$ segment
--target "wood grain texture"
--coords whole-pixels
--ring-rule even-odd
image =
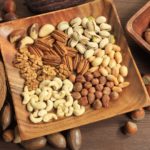
[[[144,40],[142,36],[147,27],[148,28],[150,21],[150,1],[142,7],[136,14],[134,14],[128,22],[127,25],[127,30],[130,36],[141,46],[150,53],[150,45]]]
[[[149,133],[150,117],[150,113],[146,113],[146,118],[138,123],[137,122],[138,127],[138,131],[137,135],[131,137],[123,135],[120,131],[120,126],[122,126],[128,118],[126,115],[123,115],[95,123],[88,125],[82,127],[81,129],[83,137],[83,144],[81,148],[81,150],[92,150],[90,149],[98,150],[102,149],[103,150],[111,150],[113,144],[113,150],[149,150],[150,148],[150,137]],[[127,22],[133,14],[137,12],[145,3],[149,1],[150,0],[114,0],[122,24],[124,29],[125,29],[126,24]],[[125,31],[126,38],[131,48],[132,53],[140,71],[142,74],[146,73],[150,73],[149,67],[150,61],[150,56],[146,53],[129,37],[128,36]],[[17,13],[21,17],[23,17],[33,15],[32,13],[28,11],[25,5],[23,5],[24,1],[22,0],[16,0],[17,4]],[[22,150],[22,148],[16,144],[6,143],[1,139],[0,140],[0,150],[9,150],[7,149],[16,150]],[[41,149],[44,150],[59,150],[48,145],[46,146],[48,147]],[[0,0],[0,2],[2,1],[4,0]]]
[[[5,102],[7,89],[6,84],[6,79],[5,75],[6,77],[4,67],[2,60],[0,58],[0,111],[4,103]]]
[[[101,15],[105,15],[108,19],[109,23],[113,25],[113,31],[116,37],[117,42],[121,47],[124,60],[124,64],[128,66],[129,70],[129,74],[127,80],[132,84],[124,90],[120,97],[119,101],[111,103],[110,108],[108,109],[103,109],[95,111],[91,110],[91,109],[86,112],[83,116],[77,117],[72,117],[45,124],[32,124],[28,119],[28,114],[25,108],[22,104],[20,95],[23,87],[23,79],[20,78],[18,70],[12,66],[12,61],[16,52],[15,48],[10,45],[8,41],[2,38],[1,39],[1,43],[2,53],[7,73],[9,82],[11,89],[16,115],[17,121],[19,127],[21,138],[24,140],[56,132],[83,125],[87,124],[108,118],[139,108],[143,106],[147,103],[148,97],[140,76],[125,39],[123,35],[122,29],[114,5],[109,1],[98,0],[98,1],[93,2],[80,6],[60,11],[44,14],[46,15],[41,15],[11,22],[5,23],[0,25],[0,36],[6,37],[12,30],[20,28],[26,28],[33,23],[37,22],[41,24],[49,23],[49,22],[55,25],[64,19],[68,21],[73,18],[78,16],[82,17],[91,15],[95,17]]]

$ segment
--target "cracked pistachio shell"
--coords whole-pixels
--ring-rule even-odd
[[[87,29],[90,31],[95,31],[95,26],[93,22],[94,21],[88,21],[87,24]]]
[[[79,34],[83,34],[84,30],[83,30],[82,26],[76,26],[72,29],[75,31],[79,33]]]
[[[82,54],[84,54],[84,53],[86,50],[85,46],[83,44],[79,43],[76,45],[77,50]]]
[[[96,43],[100,43],[101,39],[102,40],[101,36],[95,35],[92,37],[92,41]]]
[[[69,28],[65,30],[65,33],[70,37],[73,33],[73,29],[74,28],[70,27]]]
[[[96,23],[98,24],[105,23],[107,21],[106,17],[102,16],[100,16],[96,18]]]
[[[96,35],[96,33],[92,31],[84,30],[84,35],[88,38],[92,38],[92,36]]]
[[[72,47],[72,48],[76,46],[78,43],[78,41],[75,41],[75,40],[71,38],[68,42],[68,45]]]
[[[95,49],[98,49],[98,44],[95,42],[88,42],[87,45],[88,46]]]
[[[84,36],[82,36],[80,40],[80,44],[81,43],[85,45],[89,42],[90,39]]]
[[[63,21],[61,22],[57,25],[57,29],[63,31],[68,29],[69,27],[69,23],[67,21]]]
[[[86,17],[85,16],[82,20],[82,25],[85,29],[87,26],[86,25],[88,21],[88,18]]]
[[[100,26],[100,30],[106,30],[111,31],[112,28],[111,25],[110,25],[106,23],[102,23]]]
[[[110,35],[111,34],[107,31],[103,30],[104,31],[100,31],[99,34],[103,37],[109,37]]]
[[[82,21],[80,17],[77,17],[73,19],[70,21],[70,23],[72,27],[79,26],[80,25]]]
[[[108,38],[103,38],[105,39],[102,39],[99,45],[100,48],[104,48],[109,42]]]
[[[72,37],[75,41],[79,41],[81,39],[81,35],[77,32],[75,32],[77,31],[73,32]]]

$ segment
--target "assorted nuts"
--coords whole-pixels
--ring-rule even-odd
[[[56,120],[59,118],[72,116],[74,114],[75,116],[79,116],[83,114],[85,111],[85,110],[84,106],[80,106],[76,100],[74,102],[72,94],[71,93],[73,89],[73,85],[71,81],[67,79],[63,80],[63,81],[59,78],[56,77],[52,80],[45,80],[40,83],[38,88],[34,90],[30,91],[29,91],[27,85],[24,89],[24,91],[22,94],[23,98],[23,102],[22,103],[27,106],[27,109],[30,114],[29,119],[30,117],[30,121],[34,123],[47,122],[54,120]],[[76,82],[76,86],[78,86],[77,84]]]
[[[74,115],[79,116],[85,113],[85,106],[89,105],[95,109],[99,109],[102,107],[108,107],[110,100],[118,100],[120,93],[131,83],[124,81],[128,74],[128,68],[122,64],[123,60],[120,46],[116,45],[114,37],[111,33],[112,27],[107,23],[107,19],[103,16],[100,16],[95,19],[91,16],[82,18],[76,17],[69,22],[65,21],[60,22],[56,27],[49,23],[45,24],[41,26],[37,23],[32,24],[27,30],[26,32],[22,29],[14,31],[9,35],[10,42],[14,44],[18,50],[18,51],[14,60],[14,66],[19,69],[21,75],[25,80],[24,90],[22,94],[23,98],[23,103],[27,108],[31,122],[36,123],[54,121],[63,117],[68,117]]]

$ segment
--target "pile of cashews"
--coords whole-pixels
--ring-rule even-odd
[[[22,102],[30,113],[29,117],[32,123],[48,122],[51,121],[56,120],[59,118],[68,117],[73,115],[78,116],[82,115],[85,111],[85,107],[80,105],[76,99],[75,101],[71,95],[71,93],[73,89],[73,85],[71,81],[67,79],[66,79],[62,81],[60,78],[56,77],[52,80],[45,80],[40,83],[39,87],[35,90],[29,91],[27,86],[24,87],[24,90],[22,94],[23,98],[23,102]]]

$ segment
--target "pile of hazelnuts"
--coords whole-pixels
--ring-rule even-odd
[[[2,5],[2,7],[0,13],[0,22],[9,21],[17,19],[16,10],[16,5],[14,0],[4,0],[2,4],[1,3],[0,5]]]
[[[72,95],[75,100],[78,100],[81,105],[86,106],[90,105],[95,109],[99,109],[102,107],[108,107],[109,105],[110,100],[117,100],[119,96],[119,93],[112,91],[112,89],[114,86],[114,82],[108,81],[105,76],[102,76],[98,70],[92,73],[90,72],[88,72],[83,75],[79,75],[75,76],[76,75],[71,75],[69,79],[74,83],[74,87],[73,90]]]

